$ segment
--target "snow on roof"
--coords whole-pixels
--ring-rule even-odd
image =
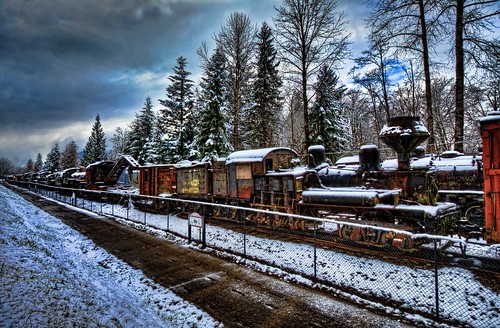
[[[500,111],[490,111],[492,112],[488,112],[488,115],[481,118],[479,120],[481,124],[485,123],[498,122],[496,121],[500,122]]]
[[[336,161],[335,165],[336,165],[345,164],[343,165],[352,164],[359,164],[359,155],[355,155],[351,156],[343,157]]]
[[[411,168],[414,169],[430,168],[432,167],[437,168],[442,170],[445,169],[469,169],[477,166],[478,161],[482,160],[482,155],[460,155],[458,156],[449,158],[443,157],[438,156],[438,157],[429,156],[421,158],[414,160],[410,163]],[[398,165],[397,159],[390,159],[383,161],[382,168],[390,170],[393,169],[397,169]]]
[[[272,152],[282,150],[291,152],[298,157],[298,155],[295,151],[290,148],[284,147],[275,147],[273,148],[269,148],[257,149],[237,151],[229,155],[226,160],[226,164],[234,163],[255,162],[261,161]]]

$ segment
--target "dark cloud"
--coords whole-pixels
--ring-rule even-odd
[[[135,112],[142,108],[145,97],[149,94],[155,101],[164,94],[168,75],[180,54],[188,59],[188,69],[195,75],[200,73],[196,51],[203,41],[211,42],[213,36],[225,22],[230,13],[236,11],[245,12],[258,26],[265,19],[269,24],[278,0],[75,0],[1,0],[0,5],[0,157],[5,156],[13,159],[20,166],[39,152],[45,157],[54,142],[62,142],[72,138],[80,140],[80,149],[84,146],[84,133],[88,135],[96,113],[100,114],[103,125],[111,134],[118,123],[131,121]],[[89,129],[74,137],[68,133],[76,133],[75,126]]]

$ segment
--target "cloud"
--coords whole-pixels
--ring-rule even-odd
[[[55,141],[61,142],[73,138],[86,141],[82,135],[89,134],[96,114],[100,113],[102,125],[120,124],[124,128],[141,108],[147,95],[151,96],[156,109],[160,108],[157,99],[164,97],[169,75],[176,64],[176,58],[182,55],[187,58],[188,68],[194,81],[201,75],[196,51],[204,40],[213,48],[213,35],[218,32],[231,13],[236,11],[246,13],[258,27],[264,20],[271,24],[275,6],[281,4],[280,0],[87,0],[78,1],[58,0],[1,0],[0,5],[0,156],[9,156],[19,165],[24,165],[26,160],[39,152],[45,155]],[[340,1],[340,10],[348,2]],[[112,133],[116,125],[109,128]]]

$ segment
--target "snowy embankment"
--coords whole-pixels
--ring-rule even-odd
[[[32,327],[53,326],[160,327],[192,327],[197,326],[210,327],[223,326],[208,315],[191,304],[158,285],[144,275],[102,249],[76,231],[6,189],[0,185],[0,326],[27,326]]]

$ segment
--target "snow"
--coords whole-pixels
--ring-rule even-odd
[[[479,119],[480,123],[484,125],[484,124],[488,124],[493,123],[500,122],[500,111],[492,111],[487,113],[487,116],[485,116]]]
[[[428,131],[423,122],[417,119],[412,122],[412,124],[411,128],[403,128],[403,127],[399,125],[395,125],[391,126],[387,124],[384,125],[380,133],[381,137],[383,135],[410,135],[414,133],[417,134],[428,134]]]
[[[167,289],[162,288],[144,275],[108,253],[80,234],[53,217],[0,186],[0,218],[1,226],[0,243],[1,255],[1,294],[0,316],[1,326],[27,326],[31,327],[54,326],[78,326],[84,324],[88,326],[124,327],[191,327],[196,326],[215,327],[220,324],[205,313]]]
[[[187,236],[188,230],[187,220],[171,215],[146,214],[135,209],[116,205],[85,202],[88,209],[92,205],[95,212],[114,215],[118,222],[143,230],[160,238],[167,238],[181,245],[216,254],[286,280],[310,286],[370,308],[375,308],[395,316],[403,317],[422,325],[434,325],[432,321],[414,311],[432,316],[435,310],[434,286],[434,271],[425,268],[400,266],[376,259],[361,258],[339,253],[329,249],[315,249],[309,245],[280,241],[247,235],[211,225],[206,225],[206,247],[202,249],[196,244],[187,244],[184,238],[173,237],[172,233],[178,236]],[[153,325],[160,320],[155,302],[146,300],[156,293],[161,293],[161,304],[173,304],[162,288],[151,289],[152,282],[130,268],[124,269],[120,261],[107,254],[88,241],[32,206],[24,203],[1,189],[2,227],[9,223],[2,231],[2,246],[9,255],[4,268],[21,267],[26,272],[20,286],[28,289],[28,280],[36,265],[50,268],[55,264],[61,267],[57,272],[67,271],[72,276],[57,281],[77,281],[73,283],[59,283],[59,288],[81,288],[79,293],[93,295],[86,298],[78,298],[69,292],[62,292],[67,299],[72,299],[87,312],[96,314],[94,320],[114,325],[112,318],[122,320],[120,324],[131,326],[138,322],[143,326]],[[481,283],[473,272],[463,268],[453,267],[439,268],[440,317],[445,319],[458,321],[468,326],[479,327],[498,326],[500,314],[500,297],[498,293]],[[36,303],[19,299],[22,292],[17,290],[15,300],[7,299],[9,304],[21,303],[13,314],[22,323],[28,319],[26,312],[35,313]],[[217,325],[212,319],[180,300],[188,309],[183,312],[195,311],[198,315],[179,320],[186,326],[199,319],[203,326]],[[499,259],[498,248],[486,245],[468,245],[466,250]],[[43,249],[38,250],[13,245],[15,239],[23,240],[32,235]],[[314,256],[317,258],[317,282],[312,281]],[[194,239],[201,240],[201,229],[192,228]],[[2,277],[3,286],[11,285],[15,279]],[[1,317],[11,316],[3,304]],[[443,242],[457,242],[456,238],[442,237]],[[77,316],[78,309],[75,304],[71,315]],[[53,259],[52,253],[60,257],[65,259]],[[103,269],[99,262],[112,269]],[[384,305],[373,299],[385,300]],[[37,255],[29,259],[30,251]],[[164,306],[162,311],[167,311],[171,306]],[[29,258],[24,262],[17,260],[25,257]],[[29,316],[32,323],[36,316]],[[135,314],[127,316],[129,310]],[[64,311],[59,310],[58,314],[63,315]],[[38,226],[38,230],[32,230],[34,226]],[[34,237],[37,231],[41,236]],[[47,279],[40,284],[47,284]],[[53,302],[60,298],[53,297]],[[39,224],[40,220],[47,223]],[[135,297],[127,296],[133,293]]]
[[[275,147],[273,148],[267,148],[247,150],[237,151],[230,154],[226,159],[226,164],[235,163],[239,163],[254,162],[261,161],[267,156],[271,153],[276,151],[283,150],[290,152],[294,154],[298,157],[295,151],[290,148],[284,147]]]

